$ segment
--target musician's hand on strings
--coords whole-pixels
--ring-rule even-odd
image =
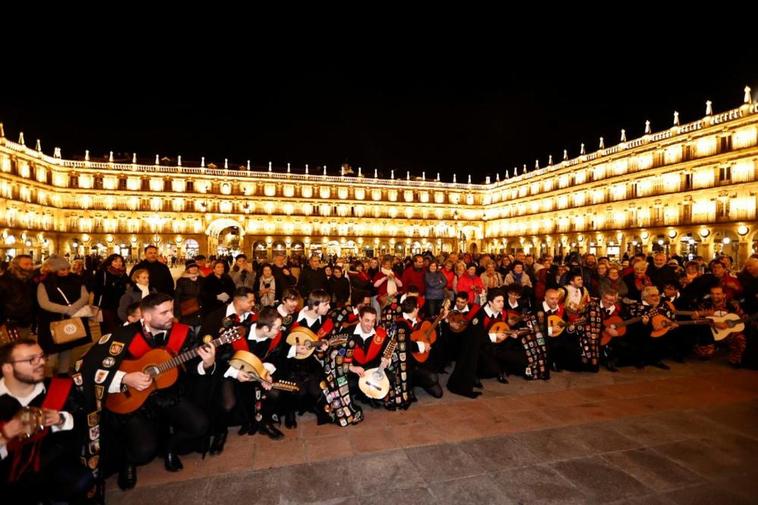
[[[261,380],[260,382],[263,388],[268,391],[271,390],[273,385],[272,382]]]
[[[319,347],[319,351],[323,352],[327,350],[329,347],[329,346],[328,342],[324,341],[323,343],[322,341]]]
[[[303,344],[297,344],[296,347],[296,354],[299,356],[303,356],[307,355],[309,350],[307,346]]]
[[[146,389],[152,384],[152,378],[148,375],[142,372],[130,372],[123,376],[122,383],[134,388],[141,392]]]
[[[55,425],[61,425],[61,417],[59,411],[50,409],[43,408],[44,419],[43,420],[43,425],[47,427]]]
[[[349,367],[349,371],[350,371],[361,377],[364,375],[365,371],[362,367],[350,365]]]
[[[239,373],[236,379],[240,382],[251,382],[255,379],[254,378],[250,373],[243,371],[239,371]]]
[[[608,327],[606,330],[610,336],[615,337],[619,336],[618,330],[614,327]]]
[[[3,425],[2,430],[0,434],[6,441],[14,438],[23,433],[24,433],[23,425],[20,419],[14,417]]]
[[[202,358],[204,368],[208,368],[212,367],[215,362],[215,346],[211,343],[207,343],[198,348],[198,355]]]
[[[381,361],[381,368],[386,368],[388,367],[390,363],[390,359],[386,358],[382,358]]]
[[[642,316],[642,323],[646,325],[649,323],[650,319],[648,316]]]

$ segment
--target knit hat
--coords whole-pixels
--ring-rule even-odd
[[[52,256],[46,260],[42,266],[51,272],[56,272],[71,267],[68,261],[64,258],[57,256]]]

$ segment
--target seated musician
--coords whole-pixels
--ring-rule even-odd
[[[454,304],[449,314],[444,318],[442,323],[439,328],[439,334],[438,339],[435,345],[435,352],[430,358],[433,362],[433,369],[440,373],[446,373],[446,369],[449,364],[455,360],[461,349],[461,342],[468,337],[468,326],[471,320],[480,308],[480,306],[475,304],[468,305],[468,293],[464,292],[459,292],[455,294]]]
[[[378,315],[375,309],[369,305],[365,305],[358,311],[358,322],[353,326],[347,328],[346,333],[350,336],[346,348],[351,350],[345,357],[349,369],[348,381],[351,398],[376,407],[378,403],[370,401],[358,388],[358,378],[363,377],[366,370],[381,367],[385,369],[389,367],[391,360],[383,357],[390,340],[384,328],[376,325]]]
[[[603,329],[612,337],[603,350],[603,358],[607,369],[612,372],[618,372],[618,368],[616,367],[617,361],[615,350],[619,344],[620,332],[613,324],[606,324],[612,317],[615,322],[619,319],[624,320],[622,314],[622,308],[618,301],[618,291],[607,287],[601,294],[601,298],[598,307],[604,322]]]
[[[272,424],[272,417],[278,410],[281,395],[279,391],[272,389],[272,383],[265,380],[258,380],[250,373],[239,370],[229,365],[225,365],[224,377],[234,379],[239,383],[233,400],[240,408],[243,413],[242,425],[239,432],[240,435],[261,433],[274,440],[282,439],[284,434]],[[273,376],[282,365],[283,359],[283,340],[281,330],[282,319],[275,308],[269,306],[262,308],[255,322],[251,323],[245,339],[233,342],[231,351],[225,352],[226,358],[219,361],[228,361],[234,351],[247,351],[259,358],[268,373]]]
[[[249,382],[247,375],[243,373],[234,379],[218,373],[214,378],[211,391],[207,396],[210,402],[209,408],[211,413],[211,434],[210,454],[219,454],[223,451],[228,432],[228,428],[232,423],[233,411],[239,404],[242,418],[241,424],[251,425],[252,413],[251,401],[241,406],[237,396],[245,390],[236,386],[237,382]],[[255,304],[255,298],[253,289],[246,287],[237,287],[234,292],[232,300],[226,305],[214,310],[207,315],[203,321],[200,334],[204,336],[209,335],[214,338],[218,337],[227,325],[242,326],[247,337],[253,324],[257,317],[253,311]],[[217,353],[217,362],[226,363],[233,353],[233,348],[228,347]]]
[[[502,312],[505,298],[503,291],[499,289],[490,289],[487,293],[487,304],[479,309],[472,318],[468,328],[469,336],[461,342],[461,349],[456,359],[455,367],[448,380],[447,388],[450,392],[471,398],[475,398],[481,395],[481,391],[474,391],[474,387],[481,387],[478,374],[478,369],[480,365],[480,357],[491,344],[489,329],[495,322],[503,320]],[[495,336],[496,340],[504,340],[505,334],[500,337]],[[501,378],[506,379],[503,373]]]
[[[702,304],[700,308],[693,314],[693,318],[697,319],[709,316],[721,317],[730,314],[735,314],[744,318],[744,314],[737,300],[729,300],[723,286],[715,285],[709,289],[710,296],[708,301]],[[732,366],[737,367],[741,365],[747,342],[745,332],[733,332],[722,341],[729,349],[728,361]],[[716,351],[716,343],[710,330],[701,330],[699,342],[695,349],[696,354],[702,359],[712,358]],[[714,322],[714,327],[719,330],[726,330],[730,325],[726,322]]]
[[[298,312],[298,308],[300,299],[298,291],[294,288],[285,288],[282,292],[282,298],[280,303],[275,304],[277,311],[282,318],[282,332],[286,335],[289,331],[290,328],[295,321],[295,317]]]
[[[679,332],[675,332],[677,325],[673,323],[674,315],[666,306],[660,303],[660,294],[658,288],[654,286],[645,286],[641,292],[642,303],[629,306],[629,316],[641,318],[641,322],[629,326],[628,335],[623,340],[628,344],[627,355],[638,369],[648,365],[667,370],[671,368],[661,360],[669,350],[672,339],[676,339]],[[653,318],[660,315],[671,321],[669,334],[659,337],[652,337],[653,325]]]
[[[3,369],[0,384],[0,486],[3,503],[11,504],[30,504],[67,501],[79,501],[94,483],[92,473],[80,463],[80,440],[75,434],[84,435],[85,430],[81,429],[79,434],[74,432],[75,425],[81,424],[74,402],[69,399],[72,384],[70,378],[44,380],[46,357],[40,346],[32,339],[20,339],[0,346],[0,365]],[[21,412],[26,406],[38,408],[37,430],[25,419],[21,417]]]
[[[413,392],[413,387],[421,387],[429,394],[437,399],[443,396],[443,390],[439,383],[438,374],[431,369],[431,365],[418,361],[412,353],[428,354],[432,352],[432,344],[411,340],[412,333],[420,328],[422,322],[419,317],[419,309],[417,297],[409,296],[400,303],[402,316],[396,320],[398,344],[398,353],[406,356],[400,356],[401,376],[402,381],[408,380],[408,393],[411,399],[415,399]],[[403,362],[407,362],[407,376],[402,373]]]
[[[564,369],[576,371],[581,369],[578,336],[575,331],[569,331],[570,327],[564,305],[559,303],[560,295],[558,290],[550,288],[545,291],[544,299],[536,314],[543,334],[548,337],[549,354],[552,370],[557,371]]]
[[[141,300],[142,320],[119,328],[113,334],[103,336],[77,364],[74,382],[83,386],[89,408],[94,407],[95,411],[87,415],[92,430],[100,416],[100,408],[103,391],[110,393],[123,392],[128,385],[131,391],[142,392],[152,386],[153,378],[141,371],[127,373],[119,369],[124,359],[137,360],[153,349],[164,348],[175,355],[197,348],[198,359],[191,361],[184,367],[191,374],[208,379],[215,369],[215,347],[211,344],[202,345],[188,326],[174,322],[172,297],[154,292]],[[206,435],[209,423],[207,415],[190,400],[186,375],[180,373],[180,379],[170,387],[154,391],[136,411],[126,414],[117,414],[107,411],[109,422],[102,423],[103,430],[115,430],[113,440],[106,438],[106,443],[122,441],[120,451],[103,443],[107,456],[118,459],[120,467],[118,483],[122,489],[133,488],[137,481],[136,466],[148,463],[158,453],[159,443],[166,432],[170,433],[165,442],[165,468],[172,472],[181,470],[183,466],[177,454],[178,450]],[[97,457],[98,450],[90,450],[90,457]]]
[[[310,411],[314,412],[321,422],[325,422],[322,388],[321,384],[325,377],[322,361],[324,351],[328,348],[323,342],[315,352],[307,347],[305,343],[291,346],[284,342],[288,378],[296,383],[300,388],[298,394],[290,399],[292,403],[285,407],[285,422],[287,427],[293,428],[297,426],[295,411],[301,412]],[[327,337],[334,327],[334,323],[327,315],[330,309],[331,296],[325,291],[318,289],[309,293],[304,306],[295,319],[290,332],[299,327],[306,328],[321,338]]]
[[[479,373],[481,377],[497,377],[498,382],[508,384],[508,374],[525,375],[529,362],[524,345],[519,337],[520,333],[525,333],[529,331],[526,322],[530,314],[530,309],[521,303],[522,288],[516,284],[506,286],[506,298],[502,315],[510,328],[508,332],[498,332],[488,331],[489,343],[483,347],[483,353],[480,359]]]

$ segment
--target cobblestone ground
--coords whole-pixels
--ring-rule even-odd
[[[406,504],[448,503],[511,504],[658,503],[703,504],[758,503],[758,372],[730,369],[723,361],[673,364],[671,371],[626,369],[618,373],[581,374],[565,372],[554,374],[550,381],[529,382],[514,378],[508,386],[485,380],[484,394],[474,401],[446,393],[439,401],[422,394],[418,403],[403,413],[368,409],[366,421],[354,427],[317,426],[313,415],[302,416],[296,430],[285,430],[286,438],[277,442],[261,436],[238,436],[233,428],[223,454],[202,460],[198,454],[183,457],[185,470],[174,474],[164,471],[161,459],[139,469],[139,481],[136,489],[121,493],[112,478],[108,484],[108,503],[293,504],[297,503]]]

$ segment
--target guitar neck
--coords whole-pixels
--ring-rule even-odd
[[[636,317],[628,320],[625,320],[615,325],[617,328],[627,326],[641,321],[643,317]]]
[[[202,347],[202,345],[186,351],[159,365],[157,367],[160,373],[164,372],[173,368],[177,367],[194,358],[198,355],[198,350]],[[215,348],[229,341],[223,337],[219,337],[210,342]]]
[[[711,324],[711,320],[707,319],[700,319],[702,320],[681,321],[674,321],[676,324],[680,326],[685,325],[698,325]]]

